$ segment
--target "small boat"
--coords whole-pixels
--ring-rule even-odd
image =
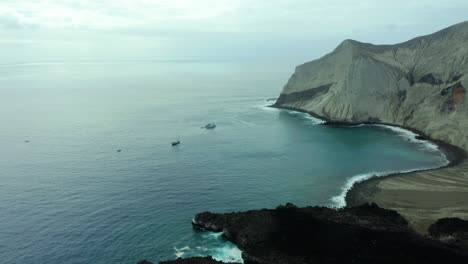
[[[119,149],[115,152],[123,152],[121,151],[123,150]]]
[[[176,146],[180,144],[180,142],[178,139],[177,141],[173,141],[171,144],[172,146]]]
[[[212,129],[216,128],[216,125],[213,123],[208,123],[207,126],[206,124],[204,128],[207,129]]]

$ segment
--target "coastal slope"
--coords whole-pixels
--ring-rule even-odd
[[[434,140],[448,143],[468,151],[468,104],[466,100],[466,90],[468,86],[468,22],[463,22],[429,35],[420,37],[395,45],[375,45],[347,39],[332,52],[317,60],[298,66],[273,106],[307,112],[330,122],[351,124],[362,123],[380,123],[397,125],[419,131]],[[468,163],[462,162],[456,167],[449,167],[429,172],[420,172],[368,181],[356,186],[348,195],[347,202],[356,205],[366,202],[375,202],[387,208],[395,209],[408,219],[417,230],[424,232],[429,224],[442,217],[455,216],[468,219],[468,205],[464,205],[459,202],[468,200]]]
[[[419,37],[403,43],[394,45],[374,45],[346,39],[331,53],[317,60],[298,66],[273,106],[296,109],[309,112],[326,119],[338,122],[357,123],[369,122],[395,124],[419,130],[434,139],[443,141],[468,150],[468,106],[465,102],[465,95],[468,84],[468,21],[427,36]]]

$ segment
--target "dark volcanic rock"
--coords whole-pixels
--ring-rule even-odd
[[[417,135],[416,134],[415,139],[420,140],[429,140],[429,138],[427,136],[423,135]]]
[[[408,226],[406,220],[394,211],[381,208],[374,204],[336,210],[323,207],[311,207],[299,208],[290,204],[270,210],[266,209],[236,213],[217,214],[208,212],[197,214],[192,223],[195,229],[206,230],[218,232],[222,231],[225,238],[234,243],[242,250],[245,263],[270,264],[281,263],[393,263],[468,263],[468,254],[459,249],[435,240],[422,237],[411,230]]]
[[[223,264],[223,262],[220,262],[215,260],[211,257],[193,257],[191,258],[183,259],[179,258],[179,259],[173,261],[169,261],[159,262],[161,264]]]
[[[138,264],[154,264],[151,262],[146,260],[142,260],[137,263]]]
[[[431,236],[444,242],[461,246],[468,246],[468,221],[457,218],[444,218],[440,219],[429,227],[429,233]]]

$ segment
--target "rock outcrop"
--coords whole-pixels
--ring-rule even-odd
[[[434,139],[446,142],[468,150],[468,104],[465,99],[468,86],[468,22],[463,22],[430,35],[419,37],[400,44],[392,45],[374,45],[346,39],[331,53],[317,60],[298,66],[273,106],[304,111],[328,120],[351,123],[386,123],[409,127],[422,132]]]
[[[266,264],[287,263],[430,263],[462,263],[468,261],[468,254],[460,248],[449,246],[439,241],[426,238],[416,233],[409,228],[406,220],[394,211],[381,208],[374,204],[336,210],[323,207],[310,207],[300,208],[290,204],[271,210],[267,209],[237,213],[216,214],[207,212],[196,215],[192,223],[194,228],[202,230],[221,232],[226,239],[236,244],[243,252],[244,263]]]
[[[468,221],[457,218],[444,218],[437,221],[429,227],[429,234],[433,237],[438,239],[446,243],[464,247],[468,247]]]

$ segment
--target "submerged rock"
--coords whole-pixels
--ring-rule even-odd
[[[429,140],[429,138],[427,136],[423,135],[417,135],[416,134],[415,139],[420,140]]]
[[[353,208],[333,209],[322,207],[308,207],[300,208],[290,204],[270,210],[266,209],[236,213],[217,214],[208,212],[197,214],[191,223],[195,229],[219,232],[223,232],[224,238],[236,244],[243,252],[242,257],[246,263],[266,264],[283,263],[408,263],[464,263],[468,261],[468,253],[438,241],[423,237],[409,228],[406,220],[396,212],[381,208],[374,204],[368,204]]]

